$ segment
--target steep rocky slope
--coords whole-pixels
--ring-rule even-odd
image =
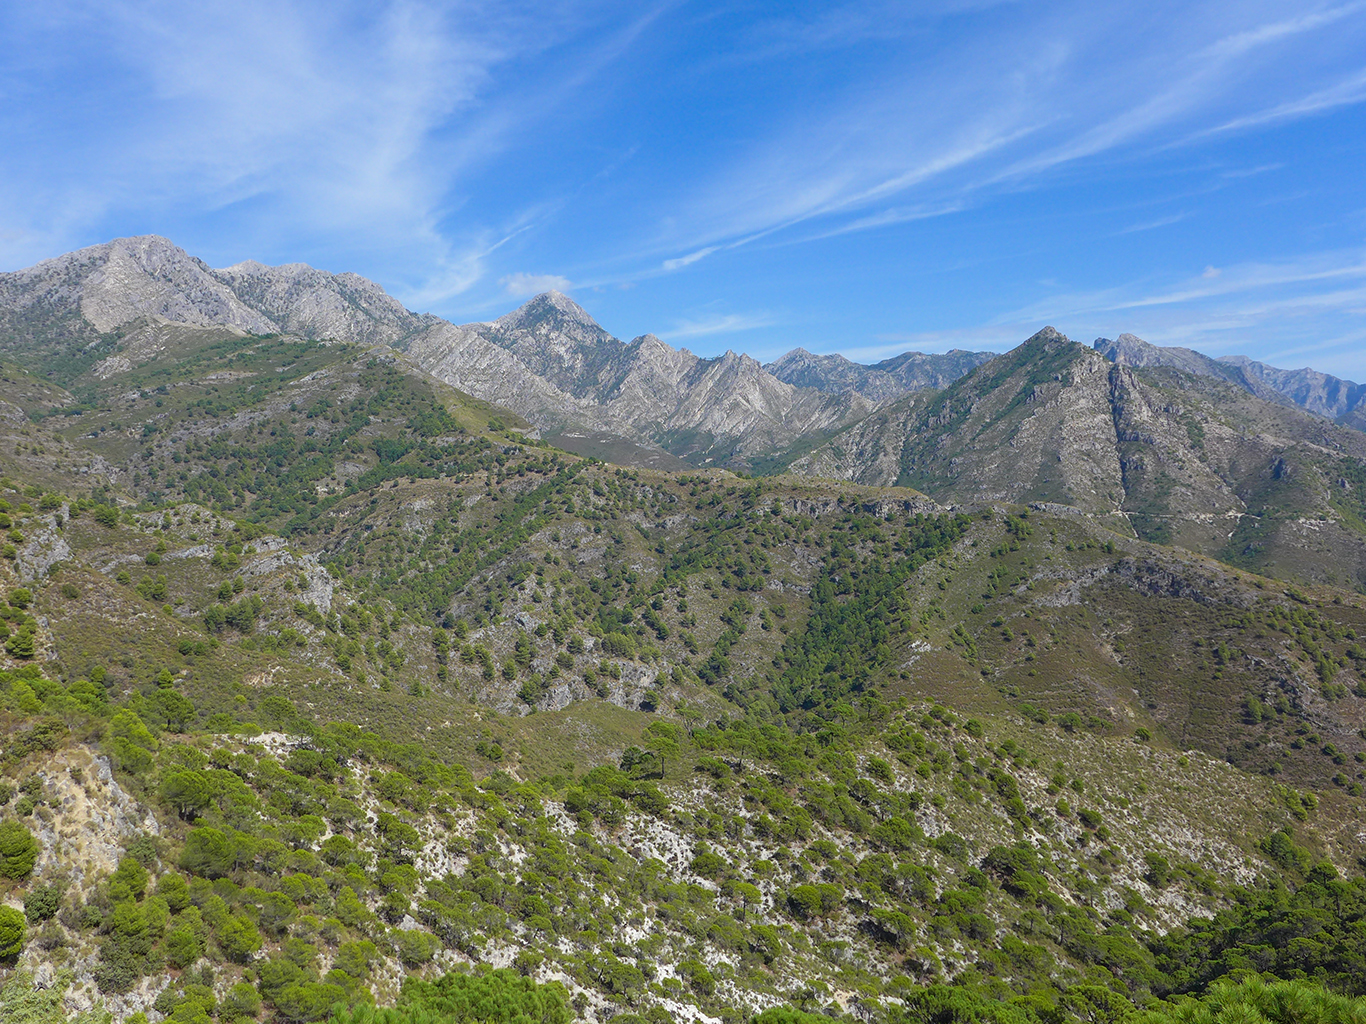
[[[794,472],[872,483],[916,486],[940,500],[958,502],[1023,501],[1059,503],[1137,530],[1141,535],[1268,568],[1303,570],[1323,579],[1366,581],[1361,529],[1361,477],[1366,437],[1288,405],[1267,403],[1234,384],[1164,367],[1148,368],[1116,364],[1047,328],[1010,353],[986,363],[943,391],[917,393],[883,409],[793,465]]]

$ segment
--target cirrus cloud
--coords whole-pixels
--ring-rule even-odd
[[[531,274],[520,272],[503,276],[499,281],[506,294],[514,298],[528,297],[550,291],[567,292],[573,287],[571,282],[563,276],[547,274]]]

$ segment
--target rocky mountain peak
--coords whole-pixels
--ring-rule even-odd
[[[603,337],[610,337],[585,309],[568,296],[556,291],[551,291],[537,295],[515,310],[494,321],[495,328],[504,332],[534,330],[543,332],[555,330],[568,331],[577,335],[599,335]]]
[[[1045,326],[1024,342],[1022,347],[1028,346],[1055,345],[1061,343],[1071,343],[1071,340],[1051,326]]]
[[[816,354],[799,347],[786,353],[767,365],[766,369],[790,383],[799,383],[787,378],[798,375],[819,377],[823,375],[857,372],[861,367],[839,354]]]
[[[306,336],[367,344],[395,342],[423,322],[373,282],[354,274],[334,275],[299,262],[274,267],[249,259],[217,271],[161,236],[151,235],[117,239],[59,257],[11,274],[0,275],[0,305],[12,312],[32,309],[37,318],[58,321],[75,313],[97,331],[106,333],[143,320],[200,327],[224,326],[252,333],[292,332]]]
[[[255,332],[267,332],[275,328],[269,319],[247,305],[203,263],[163,237],[152,235],[118,239],[71,253],[4,277],[21,305],[25,296],[40,296],[58,284],[60,297],[50,310],[57,315],[74,307],[97,331],[106,332],[136,320],[157,319],[200,326],[222,325]]]
[[[662,362],[674,365],[693,365],[699,358],[685,348],[676,348],[656,335],[642,335],[631,340],[625,350],[631,355],[646,362],[658,363]]]

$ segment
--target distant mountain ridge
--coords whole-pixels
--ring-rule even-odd
[[[1226,380],[1265,400],[1292,405],[1358,429],[1366,429],[1366,386],[1310,369],[1285,370],[1242,356],[1227,356],[1216,359],[1187,348],[1155,346],[1126,332],[1113,340],[1101,338],[1095,340],[1092,347],[1114,363],[1136,367],[1166,366],[1203,376]]]
[[[856,363],[838,354],[816,355],[798,347],[763,368],[788,384],[837,393],[857,393],[878,405],[893,400],[909,392],[928,389],[942,389],[978,365],[994,357],[993,352],[971,352],[957,349],[941,354],[907,352],[871,365]]]
[[[1011,351],[977,367],[944,390],[913,393],[881,409],[791,464],[798,475],[843,479],[861,485],[914,487],[942,502],[974,507],[993,502],[1064,505],[1160,543],[1173,543],[1246,566],[1271,567],[1291,559],[1325,578],[1366,578],[1366,542],[1359,525],[1366,510],[1366,435],[1301,409],[1283,397],[1274,403],[1254,394],[1236,378],[1159,364],[1136,365],[1108,360],[1101,350],[1076,344],[1050,326]]]
[[[352,273],[333,275],[298,263],[271,268],[250,260],[218,271],[158,235],[114,240],[51,259],[20,271],[0,275],[0,314],[12,331],[21,319],[40,327],[45,320],[81,317],[95,333],[108,333],[133,322],[150,319],[206,327],[228,327],[251,333],[285,332],[351,342],[392,344],[433,319],[409,312],[378,285]]]
[[[666,452],[695,464],[778,469],[844,431],[877,429],[868,417],[948,388],[993,359],[993,353],[956,350],[940,354],[908,352],[872,365],[796,349],[766,365],[734,352],[706,359],[647,334],[626,343],[614,337],[565,294],[545,293],[492,322],[457,325],[432,315],[412,313],[377,284],[352,273],[332,274],[299,263],[270,267],[251,260],[216,270],[158,235],[112,240],[0,276],[0,352],[35,366],[34,360],[82,367],[102,358],[100,373],[118,373],[163,351],[166,325],[272,333],[393,347],[448,384],[516,413],[542,431],[571,438],[591,434],[621,441],[614,451]],[[1310,370],[1283,371],[1239,356],[1216,360],[1188,349],[1155,347],[1127,333],[1112,341],[1098,338],[1092,348],[1112,362],[1132,367],[1166,367],[1227,382],[1265,401],[1300,408],[1358,428],[1366,427],[1366,387]]]
[[[270,267],[251,260],[216,270],[158,235],[113,240],[0,276],[0,349],[16,354],[36,346],[78,361],[105,340],[113,349],[101,372],[114,373],[163,351],[157,325],[224,328],[251,334],[281,333],[398,348],[433,375],[477,397],[514,411],[545,432],[564,434],[588,431],[663,450],[694,462],[738,465],[841,430],[909,390],[944,386],[990,354],[956,352],[938,356],[908,353],[867,368],[836,356],[812,356],[799,350],[766,367],[742,353],[703,358],[647,334],[626,343],[612,336],[566,295],[548,292],[492,322],[460,325],[408,310],[376,284],[353,273],[332,274],[299,263]]]

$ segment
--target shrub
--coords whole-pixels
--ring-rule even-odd
[[[207,827],[193,829],[188,836],[180,858],[180,866],[189,873],[210,878],[223,877],[231,871],[234,865],[232,844],[228,836],[219,830]]]
[[[1137,1018],[1140,1024],[1195,1024],[1202,1021],[1246,1021],[1261,1024],[1342,1024],[1359,1019],[1366,1011],[1366,998],[1351,998],[1331,992],[1319,985],[1306,981],[1264,981],[1254,974],[1239,984],[1225,980],[1212,985],[1201,997],[1176,1004],[1159,1004]]]
[[[52,919],[60,908],[62,897],[64,893],[62,885],[53,885],[33,888],[24,898],[24,914],[30,924],[36,924]]]
[[[217,930],[218,943],[225,956],[236,962],[246,962],[262,945],[262,938],[255,924],[246,917],[235,915],[226,920]]]
[[[10,960],[16,958],[23,950],[26,939],[26,923],[23,914],[13,908],[6,906],[0,906],[0,960]]]
[[[32,872],[39,850],[38,844],[27,827],[18,821],[7,821],[0,824],[0,876],[16,880],[27,878]]]
[[[1150,851],[1144,858],[1146,866],[1145,879],[1156,888],[1160,889],[1165,888],[1171,883],[1171,869],[1169,861],[1161,855]]]
[[[169,963],[173,966],[182,969],[196,962],[204,954],[204,942],[198,930],[191,921],[182,921],[165,934],[163,941],[163,950]]]

